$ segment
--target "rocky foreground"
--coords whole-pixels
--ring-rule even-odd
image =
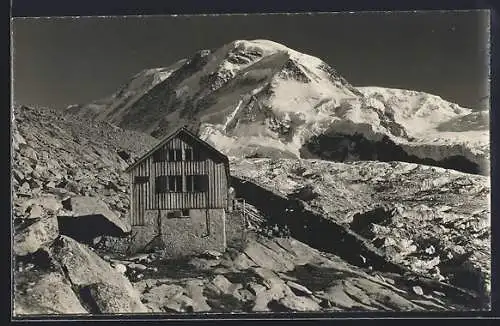
[[[158,312],[247,312],[290,311],[371,311],[377,310],[392,311],[412,311],[462,309],[464,307],[452,302],[444,293],[409,283],[397,275],[364,270],[349,264],[335,255],[323,253],[291,238],[270,238],[250,233],[242,250],[230,249],[220,257],[216,254],[165,263],[156,261],[152,255],[145,255],[130,259],[142,262],[140,269],[135,262],[125,261],[115,262],[115,264],[127,264],[127,270],[142,269],[144,277],[134,285],[141,293],[142,301],[150,310]]]
[[[166,261],[158,254],[130,257],[127,253],[127,214],[129,207],[127,176],[122,172],[127,165],[157,142],[155,138],[102,123],[92,123],[46,109],[16,108],[13,129],[13,164],[12,168],[14,236],[14,315],[174,312],[205,311],[209,312],[381,310],[461,310],[482,308],[445,286],[437,287],[414,281],[401,274],[381,272],[374,266],[359,267],[332,253],[322,252],[290,237],[262,236],[262,229],[247,233],[247,238],[224,253],[208,253],[203,257],[191,257],[177,261]],[[487,199],[489,192],[487,178],[409,164],[375,163],[340,164],[293,160],[238,160],[233,162],[233,174],[251,178],[324,211],[324,216],[354,228],[383,249],[388,260],[398,261],[416,271],[440,270],[438,278],[457,284],[451,277],[465,265],[476,271],[486,287],[489,280],[489,232]],[[368,220],[366,213],[377,207],[376,202],[391,213],[391,218],[383,221]],[[426,179],[426,191],[417,187]],[[445,262],[454,268],[445,273]],[[74,230],[94,230],[83,234]]]

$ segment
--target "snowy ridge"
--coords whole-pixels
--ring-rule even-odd
[[[385,146],[385,151],[390,152],[388,145],[405,152],[397,159],[440,161],[462,157],[485,170],[489,170],[489,133],[487,124],[488,112],[478,113],[445,100],[438,96],[417,91],[376,87],[354,87],[331,67],[319,58],[296,51],[276,42],[265,40],[238,40],[227,44],[214,51],[203,50],[167,68],[148,69],[137,75],[117,93],[106,100],[70,110],[81,115],[107,121],[125,128],[146,132],[158,138],[183,124],[195,124],[201,137],[228,155],[237,157],[262,156],[304,157],[306,150],[318,158],[340,146],[348,152],[347,156],[343,154],[326,155],[335,160],[355,159],[364,155],[358,149],[366,141]],[[313,153],[309,149],[318,138],[323,138],[323,145]],[[374,152],[369,159],[381,158]],[[325,139],[332,136],[336,145]],[[338,143],[343,134],[346,138],[344,142]],[[360,134],[365,140],[359,140]]]
[[[438,96],[422,92],[407,90],[376,87],[357,87],[368,99],[370,105],[378,109],[392,112],[396,121],[402,124],[407,128],[410,135],[420,136],[430,130],[434,129],[441,123],[450,119],[470,114],[472,110],[444,100]]]
[[[457,155],[464,156],[470,160],[475,162],[483,160],[489,161],[489,141],[488,112],[478,113],[445,100],[438,96],[422,92],[407,90],[376,87],[357,87],[367,97],[371,105],[394,115],[395,121],[404,126],[408,134],[413,137],[412,141],[401,140],[401,144],[405,151],[420,158],[430,157],[435,160],[441,160],[447,157]],[[474,128],[473,124],[465,120],[475,117],[483,123],[482,128]],[[454,129],[448,127],[449,123],[464,121],[461,125],[454,124]]]

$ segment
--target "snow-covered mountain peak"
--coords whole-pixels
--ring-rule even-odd
[[[270,40],[260,39],[254,40],[240,40],[234,41],[234,45],[236,50],[243,51],[249,51],[260,52],[263,57],[280,52],[284,52],[290,55],[291,58],[298,61],[302,61],[303,63],[311,66],[320,65],[323,61],[316,57],[296,51],[284,45]]]
[[[116,93],[109,97],[84,106],[74,106],[69,110],[126,128],[143,131],[159,138],[181,125],[189,124],[205,140],[230,156],[252,156],[319,157],[337,160],[371,159],[376,160],[430,160],[430,164],[451,164],[456,163],[435,163],[464,156],[472,165],[460,170],[475,171],[489,158],[489,143],[488,130],[472,110],[444,100],[438,96],[416,91],[375,87],[354,87],[333,68],[319,58],[296,51],[276,42],[259,40],[236,40],[214,50],[203,50],[166,68],[148,69],[136,75]],[[385,149],[383,155],[373,149],[380,145]],[[467,127],[469,120],[474,122],[474,128]],[[399,156],[388,155],[395,151]]]

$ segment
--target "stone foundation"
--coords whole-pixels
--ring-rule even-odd
[[[132,237],[131,252],[149,251],[152,247],[159,248],[164,248],[166,256],[171,257],[176,257],[200,254],[207,250],[212,250],[224,252],[226,248],[225,223],[225,209],[208,209],[208,215],[209,227],[207,227],[207,210],[203,209],[191,209],[189,211],[190,217],[167,217],[169,211],[165,210],[160,213],[160,223],[158,223],[159,211],[147,210],[145,213],[145,226],[132,226]],[[158,231],[160,225],[161,232]]]

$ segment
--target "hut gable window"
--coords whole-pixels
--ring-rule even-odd
[[[189,192],[204,192],[208,191],[208,175],[189,175],[187,176],[186,177],[186,190]]]
[[[173,149],[169,150],[169,161],[182,161],[182,150],[180,149]]]
[[[185,151],[185,161],[192,161],[193,159],[193,152],[191,148],[186,148]]]
[[[180,149],[166,149],[162,148],[153,153],[153,161],[156,162],[173,161],[171,162],[178,161],[182,161],[182,150]]]

